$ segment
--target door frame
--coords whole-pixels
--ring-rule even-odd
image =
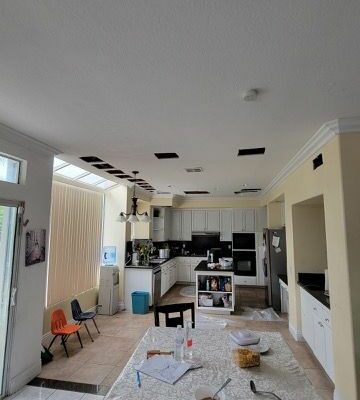
[[[18,288],[18,279],[21,250],[21,241],[23,229],[23,216],[25,208],[25,202],[3,199],[0,198],[0,205],[8,207],[16,207],[17,209],[16,223],[13,252],[13,257],[12,272],[10,290],[10,296],[12,296],[13,290]],[[10,394],[10,372],[12,349],[13,347],[14,331],[16,312],[16,301],[14,306],[9,304],[7,335],[4,359],[3,384],[3,393],[0,392],[0,398],[1,398]],[[14,296],[17,300],[17,291]]]

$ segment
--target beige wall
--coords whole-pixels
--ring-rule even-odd
[[[51,328],[51,315],[53,311],[59,308],[63,309],[65,313],[68,320],[72,319],[71,305],[70,304],[74,298],[78,299],[81,306],[84,311],[92,308],[97,305],[98,297],[98,288],[93,288],[77,295],[55,304],[45,309],[43,323],[43,334],[50,332]]]
[[[287,243],[287,251],[289,290],[289,322],[295,331],[301,331],[299,288],[297,282],[294,248],[293,215],[292,205],[317,196],[323,195],[324,200],[325,226],[327,245],[327,254],[331,300],[331,309],[333,344],[335,369],[335,382],[337,398],[343,400],[358,399],[359,365],[360,343],[353,337],[359,337],[360,330],[359,323],[359,315],[355,315],[355,307],[359,310],[360,292],[355,287],[359,283],[358,253],[356,249],[359,230],[359,212],[360,196],[357,175],[360,165],[358,158],[360,143],[360,134],[345,134],[335,137],[321,149],[324,161],[324,165],[314,171],[312,167],[312,157],[276,187],[266,194],[264,203],[268,204],[281,196],[285,197],[285,212]]]
[[[301,205],[294,205],[292,209],[293,225],[293,236],[295,265],[297,273],[302,272],[323,273],[327,266],[326,232],[325,231],[325,218],[323,205]]]
[[[235,198],[217,198],[205,199],[187,198],[178,196],[174,202],[174,208],[182,208],[186,209],[201,208],[255,208],[261,206],[261,200],[257,199]]]
[[[152,233],[151,231],[151,227],[152,225],[150,221],[150,223],[142,222],[137,222],[131,226],[132,231],[132,235],[137,239],[150,239]],[[150,202],[147,202],[139,200],[138,203],[138,212],[140,213],[147,212],[150,217],[151,215],[151,209]]]

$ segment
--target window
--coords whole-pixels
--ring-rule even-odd
[[[88,185],[94,187],[105,190],[117,185],[117,183],[95,174],[78,167],[60,159],[56,157],[54,159],[53,170],[54,174],[64,177],[68,179]]]
[[[0,155],[0,180],[6,182],[18,184],[19,183],[20,167],[21,164],[20,161],[13,159],[4,155]]]

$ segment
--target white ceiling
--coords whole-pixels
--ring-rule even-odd
[[[251,187],[265,187],[279,171],[324,122],[337,118],[360,115],[360,2],[356,0],[339,1],[321,0],[209,0],[110,0],[104,1],[74,0],[1,0],[0,8],[0,121],[57,148],[68,156],[96,155],[127,173],[135,168],[141,171],[140,175],[158,189],[180,193],[184,190],[209,190],[213,196],[229,196],[245,182]],[[266,146],[266,156],[236,158],[238,148]],[[258,101],[245,104],[239,94],[252,86],[262,91]],[[180,159],[160,161],[153,156],[153,152],[178,152]],[[186,174],[184,167],[204,167],[204,174]]]

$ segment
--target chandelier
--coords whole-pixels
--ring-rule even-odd
[[[130,213],[120,212],[119,216],[117,217],[117,221],[122,222],[136,223],[137,222],[150,222],[150,218],[147,212],[139,213],[137,210],[137,201],[138,199],[135,194],[135,189],[137,180],[136,179],[136,175],[140,172],[138,171],[132,171],[132,172],[134,176],[134,182],[133,191],[132,202],[131,211]]]

